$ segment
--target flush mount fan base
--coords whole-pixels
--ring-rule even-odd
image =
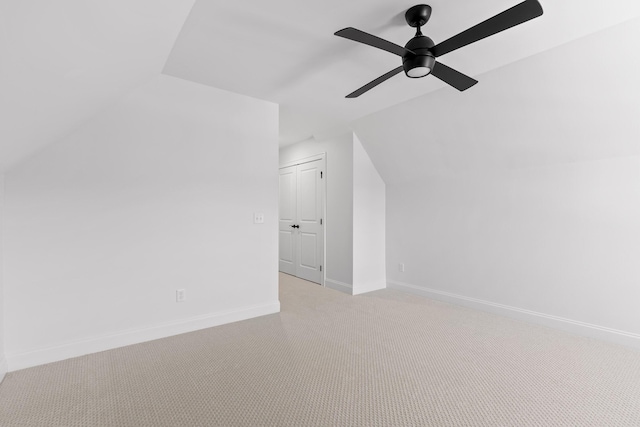
[[[420,27],[426,24],[430,17],[432,9],[429,5],[421,4],[422,5],[417,5],[410,8],[406,11],[405,16],[406,22],[412,27]]]

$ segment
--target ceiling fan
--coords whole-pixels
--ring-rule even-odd
[[[540,3],[536,0],[526,0],[521,3],[494,16],[436,45],[430,38],[422,34],[421,27],[427,23],[431,14],[431,6],[422,4],[414,6],[408,9],[405,14],[405,19],[410,26],[417,28],[416,35],[403,47],[360,30],[350,27],[337,31],[335,35],[378,48],[402,57],[403,65],[388,72],[346,96],[346,98],[356,98],[371,89],[404,70],[406,75],[411,78],[420,78],[431,74],[446,83],[461,91],[465,90],[476,84],[477,81],[445,65],[435,58],[525,22],[542,15],[543,11]]]

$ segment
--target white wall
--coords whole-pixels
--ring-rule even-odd
[[[3,265],[3,226],[2,228],[4,211],[4,174],[0,174],[0,382],[3,380],[8,368],[5,354],[4,343],[5,339],[4,324],[4,315],[5,311],[4,302]]]
[[[325,246],[327,255],[325,260],[326,276],[325,285],[331,287],[351,293],[353,282],[353,140],[352,133],[342,135],[319,141],[310,140],[280,148],[280,164],[285,164],[292,161],[321,153],[326,153],[327,170],[326,175],[326,210],[327,216],[325,224],[326,236]]]
[[[386,288],[385,221],[385,184],[375,168],[358,137],[354,133],[353,138],[353,268],[353,295]]]
[[[161,75],[67,137],[9,170],[6,175],[5,258],[5,298],[12,303],[6,306],[6,350],[10,370],[278,311],[277,254],[278,111],[277,105]],[[187,302],[175,303],[175,290],[186,288]],[[265,213],[264,225],[253,225],[253,212]]]
[[[456,301],[456,296],[538,313],[546,323],[553,316],[624,332],[618,337],[622,343],[628,334],[640,336],[640,315],[636,307],[640,297],[638,258],[640,253],[640,157],[624,157],[540,168],[503,171],[493,174],[476,174],[466,177],[434,178],[427,183],[389,187],[388,196],[389,209],[388,224],[389,279],[393,286],[407,284],[434,291],[429,295],[438,297],[437,291],[447,292],[450,301]],[[399,262],[406,263],[406,273],[400,273],[396,267]],[[582,332],[572,322],[566,329]]]
[[[387,271],[390,286],[633,346],[640,348],[640,311],[636,308],[640,297],[640,133],[640,81],[636,78],[640,62],[639,51],[611,49],[640,38],[640,21],[635,20],[476,77],[480,83],[463,93],[447,88],[356,122],[355,129],[387,185]],[[400,262],[406,263],[406,273],[397,271]]]

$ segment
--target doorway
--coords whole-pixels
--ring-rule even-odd
[[[324,227],[325,159],[324,154],[292,162],[280,168],[279,173],[279,271],[310,281],[324,286],[324,242],[325,238]]]

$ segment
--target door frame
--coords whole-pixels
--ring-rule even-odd
[[[322,160],[321,166],[322,164],[323,177],[321,180],[320,193],[321,191],[322,217],[323,222],[322,227],[322,237],[323,241],[322,248],[322,258],[321,262],[322,268],[321,281],[320,285],[325,287],[326,271],[327,271],[326,260],[326,227],[327,223],[326,206],[326,190],[327,170],[327,160],[326,152],[322,152],[314,155],[293,160],[285,163],[280,163],[279,169],[294,166],[319,160]]]

